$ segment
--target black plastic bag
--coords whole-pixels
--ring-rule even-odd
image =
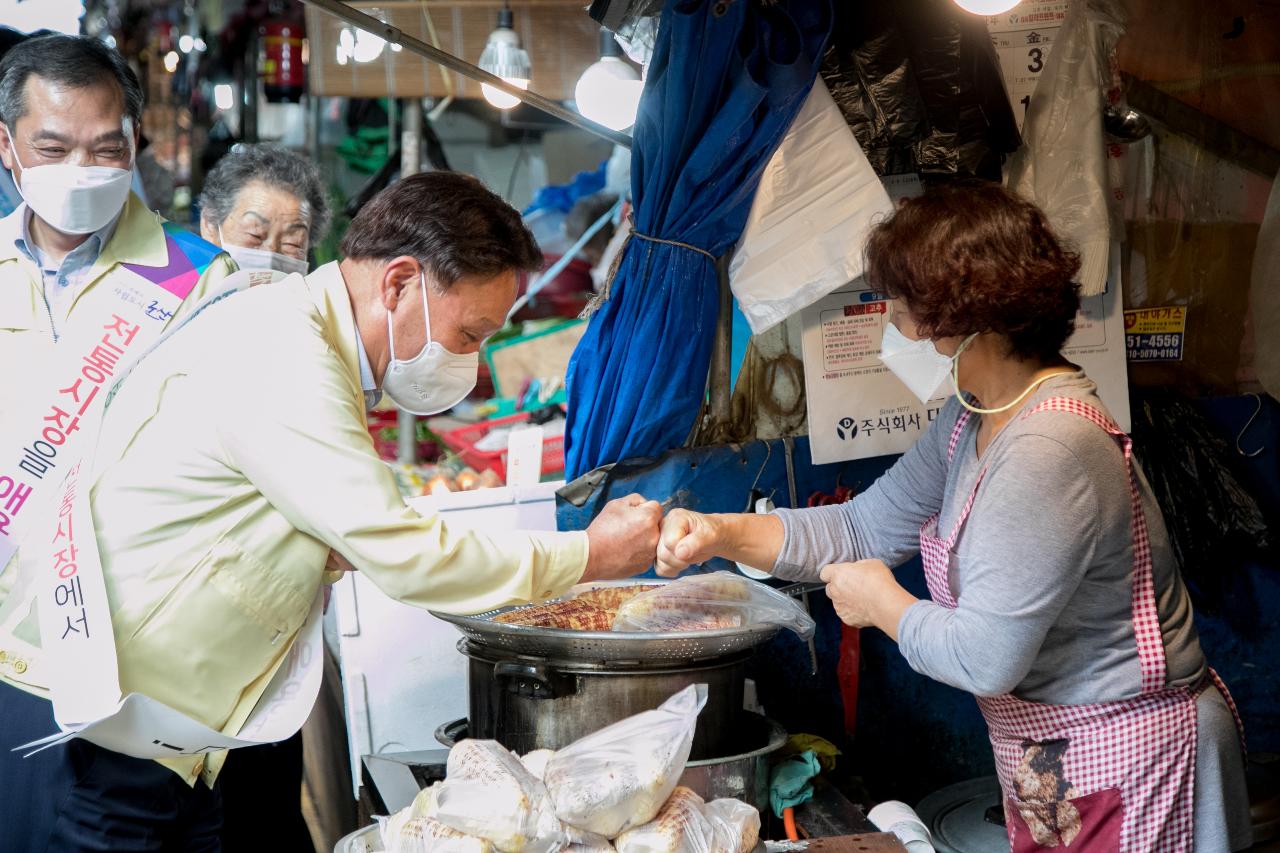
[[[883,4],[838,4],[831,44],[820,73],[873,166],[882,175],[918,172],[927,177],[979,177],[999,181],[1003,158],[1021,144],[985,19],[961,13],[952,3],[935,0],[900,0]]]
[[[1237,452],[1190,401],[1166,391],[1148,391],[1134,397],[1132,434],[1135,452],[1162,512],[1182,573],[1198,605],[1210,611],[1219,608],[1230,582],[1230,572],[1242,569],[1246,562],[1271,546],[1270,534],[1263,510],[1230,466]]]

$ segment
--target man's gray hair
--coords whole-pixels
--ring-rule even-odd
[[[283,147],[269,144],[240,144],[221,159],[207,175],[200,197],[201,218],[216,226],[221,226],[234,208],[239,194],[245,186],[255,181],[287,191],[308,205],[310,216],[309,238],[312,246],[322,240],[327,233],[330,222],[330,208],[323,184],[315,167],[301,156]]]
[[[16,122],[26,113],[25,86],[32,74],[60,87],[79,89],[111,82],[119,88],[124,105],[124,114],[131,119],[135,130],[141,127],[144,95],[137,77],[120,54],[97,39],[89,37],[54,34],[29,39],[11,47],[0,64],[0,118],[12,131]]]

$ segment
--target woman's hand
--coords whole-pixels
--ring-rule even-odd
[[[820,577],[827,585],[826,592],[837,614],[845,624],[855,627],[878,627],[896,641],[898,624],[904,611],[918,600],[899,585],[888,567],[880,560],[871,559],[850,563],[831,564],[822,569]]]
[[[672,509],[663,520],[657,550],[656,568],[659,575],[665,577],[675,577],[691,565],[704,562],[719,554],[722,524],[716,517],[681,509]]]

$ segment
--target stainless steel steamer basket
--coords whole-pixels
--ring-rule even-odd
[[[479,644],[523,655],[592,662],[694,661],[722,657],[753,649],[766,642],[781,629],[775,625],[755,625],[738,628],[677,632],[626,632],[582,631],[512,625],[492,621],[496,615],[537,605],[521,605],[494,610],[472,616],[462,616],[432,611],[432,615],[454,625],[469,639]],[[574,590],[608,587],[663,584],[670,580],[633,578],[620,581],[605,581],[579,585]]]

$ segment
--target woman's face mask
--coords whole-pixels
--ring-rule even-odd
[[[938,352],[931,339],[910,340],[892,322],[887,324],[884,330],[880,355],[881,362],[924,404],[938,396],[938,392],[951,373],[954,359]]]
[[[268,250],[228,244],[223,240],[221,229],[219,229],[219,241],[222,248],[236,263],[241,270],[274,270],[289,274],[306,274],[309,268],[306,261]]]

